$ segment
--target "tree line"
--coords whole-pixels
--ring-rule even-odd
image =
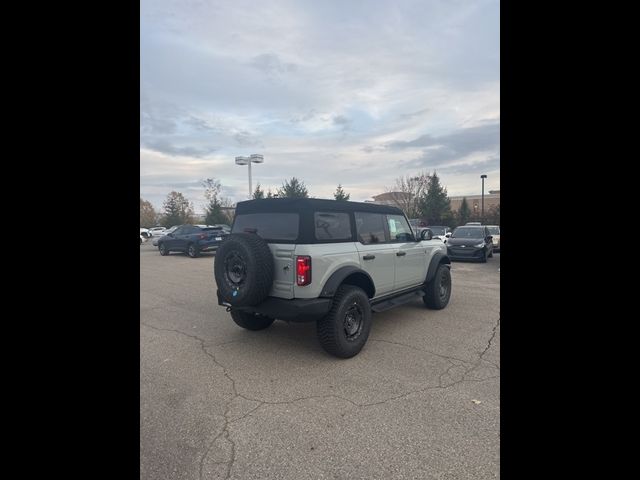
[[[480,221],[480,212],[472,212],[465,197],[457,211],[452,211],[446,187],[442,186],[436,172],[430,175],[423,173],[398,177],[393,187],[386,189],[394,203],[405,212],[408,218],[420,219],[428,225],[445,225],[453,228],[473,220]],[[188,223],[194,223],[194,206],[179,192],[171,191],[163,203],[162,213],[156,213],[151,203],[140,198],[140,227],[160,225],[167,227]],[[206,201],[204,223],[209,225],[222,224],[230,224],[233,220],[228,208],[234,206],[229,198],[222,196],[222,184],[213,177],[201,181]],[[293,176],[273,192],[269,189],[265,192],[259,182],[252,195],[252,199],[277,198],[309,198],[309,192],[304,182]],[[498,204],[485,212],[485,223],[500,225],[500,208]],[[350,200],[350,194],[345,191],[340,183],[333,195],[335,200],[346,201]]]

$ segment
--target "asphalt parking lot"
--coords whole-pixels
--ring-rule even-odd
[[[223,307],[217,305],[213,272],[214,253],[192,259],[178,252],[162,258],[150,241],[140,246],[140,479],[499,479],[500,371],[500,254],[495,254],[486,264],[453,262],[453,292],[449,307],[440,311],[427,310],[420,300],[375,315],[370,338],[361,353],[352,359],[340,360],[325,353],[316,340],[315,324],[288,324],[277,320],[268,330],[252,332],[237,327]]]

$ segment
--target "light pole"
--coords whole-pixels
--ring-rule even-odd
[[[488,175],[484,174],[482,176],[481,174],[482,184],[482,194],[481,213],[481,221],[484,225],[484,179],[488,177],[486,176]]]
[[[235,157],[235,163],[238,165],[248,165],[248,170],[249,192],[250,199],[253,193],[252,188],[252,184],[251,163],[263,163],[264,161],[263,155],[257,154],[253,154],[248,157],[240,156]]]

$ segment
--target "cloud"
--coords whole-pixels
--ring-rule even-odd
[[[262,72],[268,75],[284,74],[294,72],[298,66],[292,63],[284,62],[275,54],[261,54],[252,58],[250,65]]]
[[[299,0],[202,2],[186,0],[140,0],[140,117],[141,193],[158,202],[170,191],[172,183],[197,200],[200,194],[190,181],[216,176],[236,202],[247,197],[247,172],[233,163],[234,156],[262,153],[266,162],[253,168],[254,186],[259,180],[266,190],[295,175],[305,182],[313,196],[330,197],[339,181],[360,201],[384,191],[398,176],[436,167],[451,195],[473,193],[477,188],[476,169],[493,169],[486,188],[499,189],[499,123],[500,111],[499,0],[416,2],[410,0],[353,2]]]
[[[472,127],[459,129],[453,132],[439,136],[424,134],[413,140],[390,142],[386,147],[392,150],[398,150],[422,148],[422,153],[419,157],[403,163],[412,167],[442,167],[443,163],[463,158],[475,153],[488,152],[499,160],[500,133],[500,122],[495,122]]]
[[[201,147],[187,146],[181,147],[171,144],[168,140],[158,139],[151,139],[144,142],[143,146],[149,149],[175,156],[183,156],[201,158],[205,157],[218,150],[218,147],[210,146],[212,147]]]

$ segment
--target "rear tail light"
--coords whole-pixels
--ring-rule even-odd
[[[296,281],[298,286],[303,286],[311,284],[311,256],[297,256],[296,261],[296,269],[297,277]]]

